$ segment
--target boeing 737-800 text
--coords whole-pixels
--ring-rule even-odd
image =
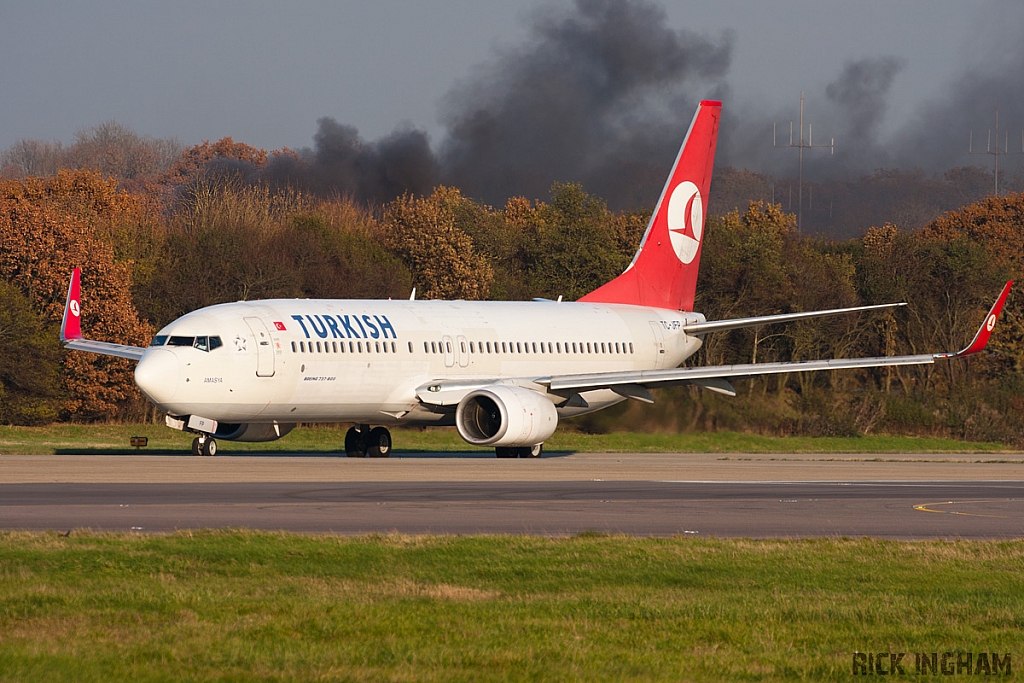
[[[454,425],[467,443],[495,447],[498,457],[537,456],[560,419],[597,410],[627,399],[653,402],[649,388],[685,384],[733,395],[729,379],[779,373],[931,363],[938,359],[965,356],[983,349],[1008,292],[1008,282],[972,344],[958,353],[705,367],[679,367],[700,348],[706,333],[886,307],[871,306],[708,322],[692,310],[721,108],[719,101],[700,103],[634,259],[623,274],[576,301],[492,302],[488,301],[290,300],[243,301],[206,307],[179,318],[160,330],[147,349],[84,339],[81,330],[80,271],[73,271],[61,334],[68,348],[138,360],[134,379],[144,395],[165,413],[168,426],[195,433],[194,454],[214,455],[217,440],[266,441],[281,438],[300,422],[354,423],[344,439],[348,456],[388,456],[392,444],[388,425]]]

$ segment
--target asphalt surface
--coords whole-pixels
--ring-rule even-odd
[[[763,538],[863,536],[898,539],[1003,539],[1024,537],[1024,463],[1019,455],[995,461],[985,456],[830,457],[814,456],[683,456],[671,454],[576,454],[538,461],[427,458],[371,462],[332,458],[238,457],[207,459],[135,456],[5,456],[0,459],[0,530],[64,530],[85,529],[149,533],[209,527],[243,527],[312,533],[499,534],[565,535],[589,531],[654,536],[739,537]],[[787,479],[748,476],[782,472]],[[854,466],[857,477],[836,477]],[[907,478],[907,469],[921,478]]]

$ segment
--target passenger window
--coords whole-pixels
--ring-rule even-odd
[[[167,339],[167,335],[156,335],[153,339],[150,346],[162,346],[166,343]]]
[[[629,344],[629,352],[630,354],[634,353],[633,343],[631,341]]]
[[[359,353],[362,353],[363,351],[362,343],[361,342],[357,342],[357,349]]]
[[[291,348],[293,353],[297,352],[296,351],[296,344],[293,340],[291,343]]]
[[[431,341],[433,342],[430,342],[431,352],[432,353],[436,354],[437,353],[436,342]]]

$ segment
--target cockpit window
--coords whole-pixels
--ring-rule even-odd
[[[223,346],[223,342],[219,336],[173,336],[161,335],[154,338],[151,346],[161,346],[165,344],[168,346],[185,347],[193,347],[201,351],[208,352]]]

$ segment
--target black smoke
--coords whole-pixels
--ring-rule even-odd
[[[681,140],[697,100],[723,90],[722,80],[729,66],[733,40],[728,35],[715,39],[669,27],[663,9],[645,0],[578,0],[566,11],[548,11],[535,15],[527,43],[496,60],[447,96],[443,112],[448,136],[440,150],[445,180],[490,203],[499,203],[509,196],[545,197],[553,181],[578,182],[616,206],[642,206],[654,203],[662,181],[649,182],[649,168],[662,177],[676,150],[664,140]]]
[[[428,194],[440,179],[438,165],[425,131],[401,127],[388,136],[374,142],[363,141],[354,127],[340,124],[332,118],[325,117],[318,120],[318,129],[314,137],[314,148],[302,150],[295,156],[279,155],[272,159],[263,175],[274,185],[292,185],[323,196],[337,195],[349,197],[367,205],[378,205],[405,193]]]
[[[526,39],[499,53],[441,99],[442,139],[433,144],[424,131],[405,126],[376,141],[363,140],[355,129],[330,118],[319,119],[313,148],[273,159],[263,177],[326,195],[343,194],[368,204],[379,204],[405,192],[424,195],[440,182],[456,186],[475,199],[499,206],[510,196],[546,197],[553,182],[578,182],[617,210],[651,206],[661,188],[664,177],[699,99],[714,98],[726,100],[716,166],[754,171],[732,187],[760,186],[765,199],[781,200],[797,174],[796,153],[771,148],[772,124],[779,123],[778,143],[788,145],[788,121],[796,119],[796,101],[782,106],[731,101],[726,83],[735,39],[729,33],[713,36],[672,28],[657,0],[575,0],[536,11],[529,20]],[[835,138],[835,156],[819,150],[804,156],[804,178],[821,183],[855,183],[881,169],[928,178],[974,165],[973,178],[991,168],[991,158],[967,154],[968,133],[975,130],[975,148],[983,150],[997,101],[1002,129],[1011,131],[1008,149],[1020,151],[1020,131],[1024,126],[1024,90],[1017,85],[1024,68],[1024,41],[1016,40],[1024,28],[1024,14],[1013,3],[1004,3],[1004,34],[1014,39],[992,40],[988,50],[999,55],[981,68],[968,68],[904,125],[893,126],[886,118],[907,64],[897,57],[882,55],[850,61],[822,88],[807,90],[806,109],[818,145]],[[830,207],[852,202],[859,189],[833,190]],[[1000,160],[1011,180],[1024,155]],[[733,205],[742,206],[746,196],[739,192]]]

